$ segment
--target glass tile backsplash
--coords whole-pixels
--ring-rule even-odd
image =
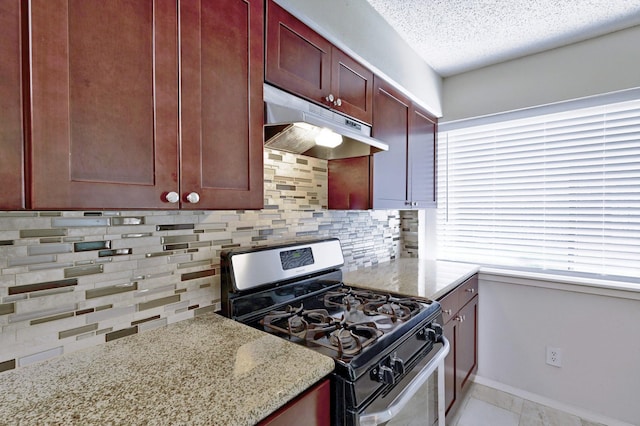
[[[231,248],[264,245],[311,238],[338,237],[342,242],[346,269],[354,269],[400,257],[402,249],[400,212],[393,210],[345,211],[327,210],[327,162],[323,160],[265,149],[265,209],[258,211],[122,211],[0,212],[0,371],[4,371],[93,345],[116,339],[220,309],[220,251]],[[412,218],[404,217],[405,230],[413,224]]]

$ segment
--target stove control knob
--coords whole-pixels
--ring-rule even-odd
[[[433,329],[429,327],[428,327],[424,329],[425,333],[425,337],[426,336],[425,340],[432,342],[435,342],[436,340],[436,331]]]
[[[436,335],[441,336],[443,332],[441,325],[437,323],[432,323],[431,326],[431,328],[435,331]]]
[[[391,367],[393,371],[397,374],[402,375],[405,373],[405,368],[403,360],[399,358],[394,354],[390,360]]]
[[[420,330],[417,335],[417,336],[419,340],[423,340],[429,342],[435,342],[436,340],[436,330],[435,330],[430,326],[426,326]]]
[[[378,376],[378,381],[387,384],[391,385],[395,384],[395,378],[393,370],[389,367],[385,365],[383,365],[379,367]]]

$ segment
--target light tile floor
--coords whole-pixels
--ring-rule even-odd
[[[447,417],[447,426],[605,426],[598,423],[591,422],[553,408],[541,405],[495,389],[474,383],[459,407],[458,411]]]

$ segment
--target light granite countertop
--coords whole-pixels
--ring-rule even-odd
[[[306,348],[214,314],[198,317],[68,354],[46,361],[0,374],[0,425],[104,425],[157,425],[179,424],[200,425],[253,425],[330,373],[334,368],[334,360]]]
[[[412,258],[400,258],[394,260],[354,271],[343,272],[343,280],[345,284],[365,288],[395,292],[410,296],[419,296],[437,300],[479,271],[479,265]]]

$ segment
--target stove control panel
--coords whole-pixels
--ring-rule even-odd
[[[403,377],[407,369],[404,360],[399,356],[397,352],[394,352],[385,358],[375,367],[370,372],[370,378],[377,382],[389,385],[394,385],[399,377]],[[441,325],[437,323],[433,322],[422,326],[415,334],[414,340],[426,342],[423,347],[432,347],[432,344],[439,342],[443,332]]]

